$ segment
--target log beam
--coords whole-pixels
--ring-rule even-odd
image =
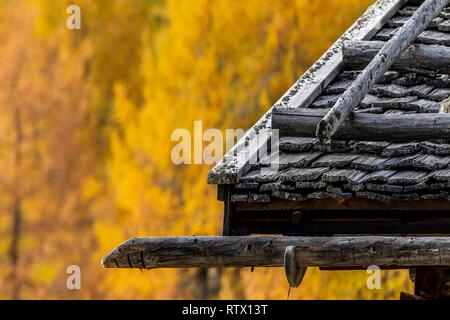
[[[450,266],[450,237],[294,237],[272,237],[266,236],[244,237],[175,237],[137,238],[127,241],[119,246],[103,258],[102,265],[106,268],[137,268],[144,269],[163,268],[218,267],[283,267],[286,248],[290,246],[295,246],[295,260],[298,266],[307,267],[334,268],[365,268],[371,265],[376,265],[382,268],[411,268],[432,266],[443,267]]]
[[[353,114],[340,125],[334,136],[335,139],[350,140],[389,141],[396,142],[423,141],[448,137],[450,133],[450,114],[446,113],[424,114],[368,114],[361,113]],[[295,110],[287,110],[282,109],[275,110],[272,116],[272,125],[274,129],[279,129],[280,136],[286,136],[315,137],[316,127],[326,113],[326,110],[301,109]]]
[[[424,31],[429,24],[445,7],[448,3],[448,0],[426,0],[417,10],[404,26],[400,28],[399,32],[390,40],[386,44],[376,55],[374,58],[358,77],[338,100],[333,107],[318,124],[316,131],[317,137],[322,141],[326,141],[330,140],[342,124],[359,104],[370,90],[388,70],[417,37],[421,33]]]
[[[450,47],[439,45],[412,44],[396,61],[392,66],[392,69],[409,72],[438,73],[450,74]],[[355,70],[364,69],[373,59],[386,43],[379,41],[345,41],[343,44],[343,61],[345,70]]]

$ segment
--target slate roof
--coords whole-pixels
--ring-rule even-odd
[[[256,202],[267,203],[274,200],[301,201],[312,199],[339,198],[343,199],[362,198],[387,202],[400,200],[441,199],[450,200],[450,142],[443,140],[420,142],[397,143],[374,141],[332,141],[326,144],[320,142],[315,138],[308,138],[284,136],[279,139],[279,170],[273,170],[270,166],[273,156],[262,157],[257,163],[246,167],[245,174],[236,182],[231,202]],[[450,96],[450,74],[423,73],[405,72],[393,70],[387,72],[381,80],[370,92],[354,112],[379,114],[400,113],[438,113],[441,108],[441,102]],[[359,74],[360,70],[342,70],[307,108],[326,109],[332,107],[339,97]],[[436,44],[450,46],[450,7],[447,7],[416,40],[416,43],[431,45]],[[410,1],[407,5],[398,10],[370,40],[377,41],[388,41],[418,8],[418,1]]]

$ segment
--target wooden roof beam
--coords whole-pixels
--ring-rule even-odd
[[[286,248],[292,246],[296,247],[294,256],[297,266],[329,268],[353,268],[366,267],[373,265],[386,268],[393,267],[402,267],[406,268],[431,266],[450,267],[450,237],[300,237],[271,237],[267,236],[243,237],[226,236],[228,237],[174,237],[140,238],[132,239],[120,245],[109,254],[103,258],[102,265],[106,268],[138,268],[142,269],[163,268],[216,267],[283,267]]]
[[[322,141],[326,141],[330,140],[340,127],[348,118],[351,113],[360,103],[370,90],[391,67],[416,38],[419,34],[423,32],[429,24],[448,4],[448,0],[426,0],[418,9],[403,27],[396,34],[381,50],[338,100],[332,108],[319,123],[316,129],[316,135]]]
[[[347,140],[388,141],[393,142],[425,141],[450,136],[450,113],[439,113],[393,114],[379,114],[357,113],[351,115],[351,117],[342,121],[334,134],[334,139]],[[281,136],[314,137],[318,126],[328,110],[300,109],[295,110],[275,110],[272,117],[272,127],[279,130]]]

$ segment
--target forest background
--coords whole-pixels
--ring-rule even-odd
[[[101,257],[123,241],[138,236],[191,235],[220,235],[222,222],[222,204],[216,200],[216,188],[205,183],[210,164],[175,166],[171,160],[171,134],[177,127],[192,130],[194,121],[202,120],[204,129],[249,128],[366,9],[373,0],[78,0],[0,0],[0,231],[0,299],[174,299],[197,298],[228,299],[286,299],[288,288],[282,269],[229,270],[103,270],[100,264]],[[383,271],[381,290],[367,290],[365,271],[322,272],[310,269],[301,288],[291,291],[291,299],[397,299],[400,290],[411,291],[411,284],[406,271]],[[81,9],[81,30],[70,30],[66,27],[67,7],[76,3]],[[80,290],[68,290],[66,269],[71,265],[79,265],[82,278]]]

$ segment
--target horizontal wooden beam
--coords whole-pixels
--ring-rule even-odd
[[[266,236],[244,237],[228,237],[173,237],[139,238],[131,239],[119,246],[103,258],[102,265],[106,268],[138,268],[142,269],[163,268],[220,267],[284,267],[284,256],[287,246],[295,246],[295,260],[299,266],[329,268],[346,268],[367,267],[371,265],[376,265],[380,267],[402,267],[437,266],[441,267],[450,266],[450,237],[295,237],[272,237]]]
[[[423,141],[435,139],[439,139],[450,136],[450,114],[443,113],[429,114],[373,114],[360,113],[356,114],[352,114],[350,118],[344,121],[334,136],[335,139],[350,140],[389,141],[395,142],[416,141]],[[326,110],[302,109],[287,110],[285,109],[278,109],[273,112],[272,119],[272,125],[273,129],[279,129],[280,136],[288,136],[315,137],[316,127],[326,113]]]
[[[329,210],[330,211],[355,211],[359,210],[366,211],[387,211],[391,210],[398,211],[421,211],[425,213],[432,211],[435,212],[450,212],[450,201],[436,200],[432,199],[410,200],[386,202],[362,198],[340,199],[329,198],[327,199],[308,199],[304,201],[287,201],[279,199],[274,199],[269,203],[258,203],[240,202],[235,204],[238,211],[254,211],[258,212],[271,211],[302,210],[319,211]]]
[[[420,215],[415,213],[404,213],[400,216],[395,216],[391,219],[382,217],[377,221],[374,216],[355,215],[352,221],[349,216],[347,220],[337,218],[342,213],[336,212],[336,218],[331,217],[321,213],[311,212],[290,212],[291,216],[283,215],[284,220],[278,219],[267,219],[262,221],[254,216],[258,216],[258,212],[238,212],[234,221],[231,227],[232,234],[237,236],[256,235],[260,234],[269,235],[302,236],[336,236],[340,235],[353,236],[397,236],[401,235],[416,236],[450,236],[450,220],[442,214],[440,220],[438,216],[430,216],[422,211]],[[298,222],[299,218],[299,214],[301,222]]]
[[[391,68],[402,71],[415,71],[427,73],[450,73],[450,47],[439,45],[417,44],[412,44],[396,61]],[[343,48],[343,61],[345,70],[353,70],[364,69],[373,59],[384,46],[386,42],[374,41],[344,41]]]

